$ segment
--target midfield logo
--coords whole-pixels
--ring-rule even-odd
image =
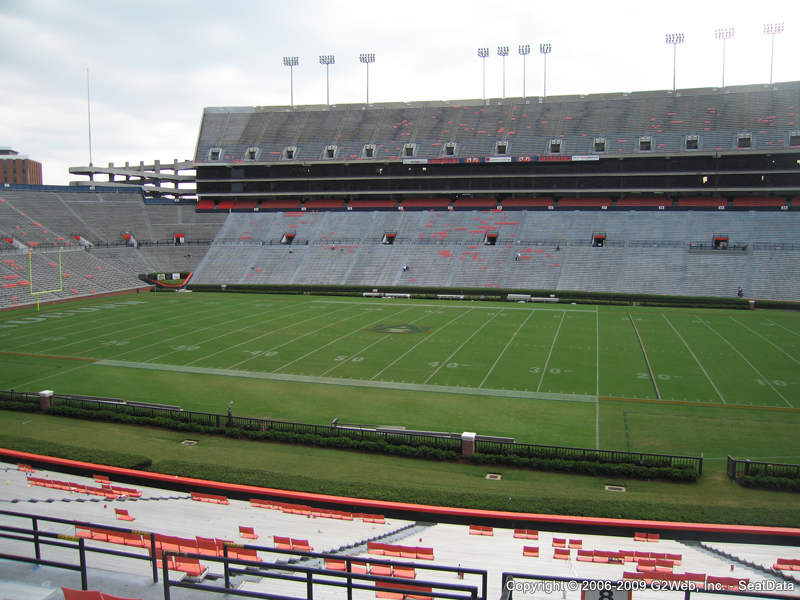
[[[389,325],[379,324],[367,330],[377,333],[411,334],[428,333],[431,328],[427,327],[421,328],[411,324],[393,325]]]

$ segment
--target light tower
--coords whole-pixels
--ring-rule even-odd
[[[502,98],[505,99],[505,59],[509,53],[509,46],[497,46],[497,52],[498,56],[502,57]]]
[[[335,59],[334,55],[319,55],[319,62],[326,67],[326,102],[328,106],[330,106],[329,87],[329,66],[335,63]]]
[[[546,80],[547,82],[546,73],[546,64],[547,54],[551,53],[552,47],[550,43],[541,43],[540,46],[540,52],[543,56],[544,62],[543,90],[543,98],[546,97]]]
[[[486,47],[482,47],[477,50],[478,55],[482,60],[483,70],[483,100],[486,101],[485,82],[485,66],[486,62],[485,60],[489,54],[489,49]]]
[[[366,65],[366,104],[369,105],[369,64],[374,63],[375,61],[375,53],[362,53],[358,56],[361,63]]]
[[[675,33],[673,34],[666,34],[665,39],[666,43],[673,46],[673,93],[676,89],[676,53],[677,45],[684,43],[684,33]]]
[[[725,86],[725,74],[726,40],[732,38],[734,35],[734,27],[728,27],[730,28],[718,29],[715,30],[715,38],[722,41],[723,52],[722,55],[722,88],[726,87]]]
[[[283,65],[290,67],[290,105],[293,109],[293,68],[299,65],[299,58],[296,56],[290,56],[286,57],[283,57]]]
[[[524,104],[526,96],[526,56],[530,54],[530,47],[529,43],[524,45],[519,45],[518,49],[519,53],[522,57],[523,61],[523,79],[522,77],[523,85],[523,91],[522,95]]]
[[[764,34],[771,36],[771,44],[770,67],[770,77],[769,82],[771,86],[773,82],[773,70],[774,48],[774,43],[775,35],[784,32],[784,22],[779,23],[765,24],[763,28]]]

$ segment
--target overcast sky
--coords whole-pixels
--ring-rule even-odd
[[[365,102],[365,66],[357,61],[360,52],[375,52],[376,60],[370,67],[370,102],[481,98],[482,69],[477,47],[490,48],[486,62],[486,96],[502,96],[502,61],[497,55],[497,45],[509,45],[505,80],[506,96],[522,96],[523,63],[517,51],[519,44],[531,44],[526,71],[526,95],[541,95],[543,80],[542,41],[553,44],[547,63],[547,95],[671,89],[673,51],[665,42],[665,33],[685,33],[685,42],[677,48],[677,88],[720,86],[722,74],[722,43],[714,38],[715,28],[735,27],[735,36],[727,42],[725,85],[762,84],[769,80],[771,38],[762,31],[765,23],[785,22],[785,31],[775,37],[774,81],[800,81],[800,2],[796,0],[669,1],[409,0],[401,1],[321,0],[136,0],[0,0],[0,146],[9,146],[43,163],[44,184],[68,184],[68,167],[89,164],[86,69],[90,71],[93,163],[98,164],[193,158],[203,106],[288,105],[290,70],[282,65],[282,56],[299,56],[300,65],[294,69],[295,105],[325,103],[325,68],[318,63],[320,54],[334,54],[336,62],[330,69],[331,103]]]

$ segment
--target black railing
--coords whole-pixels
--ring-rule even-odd
[[[149,562],[151,566],[153,582],[159,582],[157,560],[162,560],[163,598],[170,600],[170,588],[177,587],[241,596],[260,598],[278,598],[273,594],[240,591],[231,586],[231,577],[239,575],[254,576],[272,581],[295,581],[307,583],[305,600],[313,600],[313,585],[346,588],[347,600],[352,600],[354,590],[401,592],[400,586],[409,586],[406,593],[447,600],[488,600],[488,575],[486,570],[415,562],[394,561],[368,556],[359,557],[326,553],[285,550],[262,546],[225,543],[222,557],[198,553],[181,553],[164,550],[163,556],[159,556],[156,533],[20,512],[0,510],[6,522],[0,525],[0,540],[26,542],[33,545],[33,555],[0,551],[0,559],[48,566],[78,572],[81,578],[81,589],[88,590],[87,552]],[[75,535],[54,533],[40,528],[41,522],[72,526],[76,528],[141,536],[146,554],[87,545],[91,541]],[[169,565],[171,557],[185,557],[223,564],[223,586],[215,586],[170,578]],[[353,572],[353,563],[398,567],[454,576],[461,580],[477,581],[478,585],[426,581],[422,579],[411,580]],[[241,548],[279,555],[273,562],[252,561],[228,556],[229,550]],[[345,571],[308,567],[286,561],[291,557],[298,559],[311,559],[334,560],[345,564]],[[42,548],[53,547],[77,551],[75,562],[49,560],[42,558]],[[8,525],[9,517],[30,521],[30,527]]]
[[[177,587],[245,597],[274,599],[283,597],[265,592],[243,591],[232,585],[231,577],[239,575],[264,579],[270,582],[288,581],[306,584],[305,600],[314,600],[314,585],[346,589],[346,600],[352,600],[354,590],[381,591],[449,600],[487,600],[488,584],[488,573],[484,570],[378,559],[367,556],[357,557],[294,551],[278,551],[272,548],[250,545],[225,544],[222,557],[193,553],[163,552],[162,577],[165,600],[170,600],[170,588]],[[184,557],[222,564],[222,585],[192,582],[182,578],[175,580],[169,577],[168,565],[171,555],[177,560]],[[416,576],[419,571],[430,571],[441,574],[446,574],[463,579],[467,576],[480,576],[480,592],[478,586],[421,579],[399,579],[395,577],[353,571],[354,563],[398,567],[412,570]],[[262,552],[290,553],[309,558],[320,558],[344,563],[344,571],[300,565],[278,560],[273,562],[259,561],[229,557],[228,552],[234,548],[252,549]]]
[[[508,443],[492,441],[476,440],[476,452],[491,454],[510,455],[531,458],[582,460],[612,463],[625,463],[652,466],[662,466],[676,468],[690,468],[702,476],[703,457],[609,450],[516,443]]]
[[[184,423],[216,428],[233,428],[248,431],[274,431],[298,434],[310,434],[328,437],[344,437],[357,440],[374,441],[383,440],[397,444],[433,446],[440,449],[461,451],[461,439],[443,435],[427,435],[419,432],[409,433],[398,430],[376,430],[365,428],[351,428],[277,420],[184,410],[176,407],[155,404],[151,405],[137,402],[131,403],[118,399],[56,394],[52,398],[52,405],[90,410],[102,410],[155,419],[162,418]],[[0,391],[0,399],[29,404],[33,410],[38,407],[40,401],[37,393],[10,391]]]
[[[163,419],[213,428],[261,432],[273,431],[297,434],[310,434],[326,437],[343,437],[355,440],[372,441],[382,440],[395,444],[432,447],[461,453],[462,443],[459,434],[379,429],[314,424],[184,410],[175,406],[135,402],[129,403],[121,399],[57,394],[52,397],[52,405],[87,410],[103,410],[154,419]],[[475,442],[475,453],[550,459],[581,460],[690,469],[702,475],[704,457],[542,445],[490,440],[478,436]],[[29,404],[33,411],[39,407],[39,397],[36,393],[0,390],[0,399]]]
[[[800,464],[775,463],[755,461],[748,459],[735,459],[729,455],[727,458],[727,473],[728,477],[735,480],[742,476],[765,476],[791,478],[796,478],[800,479]]]
[[[30,519],[31,527],[17,527],[6,524],[0,524],[0,539],[28,542],[33,544],[34,557],[8,553],[0,553],[0,558],[9,560],[26,562],[80,572],[82,589],[86,591],[88,583],[86,553],[89,552],[151,562],[153,582],[158,582],[155,534],[151,532],[146,532],[106,525],[99,525],[86,522],[12,511],[0,510],[0,515],[13,518]],[[140,535],[149,542],[148,554],[142,554],[93,546],[87,546],[84,538],[73,535],[45,531],[40,528],[40,522],[53,523],[77,527],[101,529],[105,531]],[[77,554],[77,563],[48,560],[42,559],[42,547],[55,547],[75,550]]]

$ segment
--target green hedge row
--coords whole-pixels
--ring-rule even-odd
[[[574,449],[573,457],[566,455],[563,449],[558,447],[525,445],[520,445],[507,448],[503,448],[503,452],[483,451],[479,449],[477,453],[483,455],[494,456],[501,460],[511,461],[506,464],[512,464],[515,458],[532,458],[548,460],[578,460],[597,463],[609,463],[613,464],[626,463],[649,468],[668,467],[673,467],[670,457],[663,455],[641,455],[637,453],[621,452],[611,454],[607,452],[588,449]],[[678,467],[682,469],[695,470],[694,466],[687,463]]]
[[[793,492],[800,492],[800,479],[787,477],[780,477],[764,475],[743,475],[738,478],[737,482],[744,487],[753,488],[760,488],[772,490],[777,490]]]
[[[161,427],[181,431],[221,435],[232,438],[286,443],[325,448],[348,450],[438,461],[460,461],[460,451],[423,444],[408,445],[400,438],[366,440],[343,436],[291,432],[272,429],[263,430],[210,426],[173,420],[163,417],[154,418],[107,410],[93,410],[54,406],[49,414],[76,418]],[[478,464],[500,464],[545,471],[555,471],[591,475],[603,475],[647,479],[660,479],[670,481],[696,481],[698,474],[691,468],[671,468],[660,463],[646,464],[592,460],[572,460],[542,457],[526,457],[505,454],[501,455],[477,453],[470,460]]]
[[[504,454],[490,454],[476,453],[469,459],[476,464],[497,465],[505,465],[544,471],[554,471],[596,476],[600,475],[640,479],[657,479],[682,482],[695,482],[699,477],[699,473],[687,465],[681,467],[659,466],[650,466],[625,462],[614,462],[591,460],[578,460],[532,457],[526,457]]]
[[[659,306],[721,308],[736,309],[748,309],[748,299],[733,298],[652,295],[640,294],[518,289],[492,289],[478,288],[402,286],[378,286],[380,292],[393,293],[408,293],[417,298],[435,299],[437,294],[460,294],[471,300],[482,300],[505,301],[507,294],[529,294],[539,297],[544,297],[555,294],[563,304],[569,302],[595,304]],[[357,286],[329,285],[227,284],[227,292],[252,293],[298,294],[360,296],[365,292],[371,292],[373,287]],[[782,302],[759,302],[757,306],[767,308],[791,308],[800,309],[800,303]],[[189,290],[221,292],[219,285],[197,284],[190,284]]]
[[[215,464],[162,460],[150,464],[149,458],[75,447],[38,440],[0,435],[0,446],[57,457],[101,463],[156,472],[217,481],[307,492],[415,503],[429,505],[584,516],[720,523],[732,523],[779,526],[797,526],[797,510],[792,508],[765,511],[759,508],[721,506],[715,503],[691,506],[671,504],[668,499],[660,503],[603,497],[594,499],[553,497],[537,495],[500,496],[471,489],[445,490],[421,487],[404,487],[378,486],[370,483],[329,480],[292,473],[282,473],[265,470],[244,469],[228,464]]]
[[[401,438],[373,440],[365,440],[344,436],[325,435],[309,433],[298,433],[273,429],[262,430],[246,429],[235,427],[219,427],[179,421],[163,417],[155,418],[108,410],[92,410],[59,406],[53,406],[48,414],[75,418],[160,427],[180,431],[226,436],[231,438],[278,442],[337,449],[343,449],[433,460],[457,460],[461,454],[453,450],[448,450],[429,445],[409,445],[401,442]]]
[[[88,448],[62,444],[30,438],[12,436],[0,433],[0,446],[21,451],[79,461],[96,463],[118,467],[142,470],[148,470],[152,464],[152,459],[143,455],[124,453],[97,448]]]

